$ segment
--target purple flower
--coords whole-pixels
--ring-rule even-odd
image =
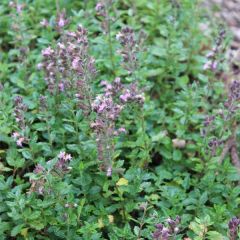
[[[76,95],[77,90],[82,97],[82,99],[79,99],[79,108],[80,106],[86,115],[87,115],[90,110],[91,89],[92,87],[89,82],[93,80],[96,73],[95,64],[95,60],[89,55],[88,50],[88,44],[87,31],[82,26],[78,26],[77,31],[73,32],[66,32],[60,31],[61,33],[60,41],[57,43],[55,48],[49,47],[43,50],[42,49],[43,60],[40,66],[45,72],[45,80],[48,86],[48,90],[49,90],[51,94],[56,94],[60,92],[64,92],[68,93],[68,90],[73,90],[70,92]],[[62,17],[59,20],[61,26]],[[60,78],[60,84],[58,83]]]
[[[103,8],[104,10],[104,6],[103,3],[99,2],[96,4],[95,10],[98,12],[102,10]]]
[[[15,119],[18,124],[19,127],[23,129],[25,129],[25,115],[24,117],[26,110],[27,112],[27,107],[23,102],[23,98],[20,96],[16,96],[14,100],[14,106],[15,104],[14,113]]]
[[[66,17],[66,12],[64,9],[63,11],[58,13],[57,15],[56,22],[56,27],[57,31],[61,31],[61,29],[65,27],[69,22],[69,21]]]
[[[105,6],[104,2],[101,2],[101,1],[97,3],[95,9],[98,15],[106,18],[107,14],[106,10],[106,6]]]
[[[169,217],[166,221],[166,225],[168,226],[164,226],[164,225],[160,223],[155,225],[156,229],[152,236],[153,236],[153,239],[158,240],[169,240],[171,236],[172,236],[176,235],[179,231],[178,225],[180,224],[181,220],[181,219],[178,215],[175,220],[174,220],[170,218]]]
[[[44,172],[45,170],[43,166],[39,164],[37,164],[33,172],[36,174],[39,174]]]
[[[40,64],[37,64],[37,69],[40,70],[43,68],[43,64],[42,63],[38,63]]]
[[[237,236],[238,232],[238,228],[240,224],[240,219],[236,217],[233,217],[229,222],[228,226],[229,228],[229,234],[230,240],[237,240],[238,238]]]
[[[23,4],[17,4],[16,8],[19,15],[20,13],[21,15],[22,9],[23,11],[24,5]]]

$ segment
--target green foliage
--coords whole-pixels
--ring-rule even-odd
[[[9,0],[2,0],[0,4],[0,172],[0,239],[66,239],[70,240],[87,239],[151,239],[157,223],[165,222],[168,217],[181,216],[180,230],[175,239],[186,237],[193,239],[226,239],[228,230],[228,221],[234,216],[238,216],[240,201],[239,173],[231,164],[227,155],[222,165],[218,165],[218,157],[210,156],[207,145],[208,137],[203,137],[200,132],[205,116],[222,106],[226,97],[223,85],[212,73],[203,70],[203,65],[207,61],[206,52],[214,38],[215,29],[210,29],[204,34],[200,27],[209,21],[202,13],[199,2],[195,0],[169,1],[147,0],[116,0],[109,8],[109,14],[113,19],[108,36],[102,33],[102,18],[95,11],[96,1],[77,1],[63,0],[55,1],[51,0],[19,1],[25,5],[20,15],[15,8],[9,7]],[[38,70],[37,65],[42,61],[41,50],[58,42],[60,33],[54,29],[58,9],[65,9],[70,22],[66,29],[75,30],[77,25],[81,24],[88,30],[90,54],[95,57],[98,72],[92,87],[95,92],[101,93],[100,81],[105,80],[111,82],[117,77],[121,77],[126,85],[137,79],[138,84],[145,92],[145,104],[140,108],[130,105],[118,119],[118,126],[124,126],[127,132],[114,140],[115,148],[113,156],[113,172],[110,178],[99,167],[98,154],[93,132],[89,126],[93,116],[87,117],[77,104],[72,92],[68,95],[60,94],[53,96],[48,92],[43,72]],[[128,25],[138,32],[143,29],[147,36],[142,47],[137,54],[139,61],[139,69],[131,76],[121,65],[121,58],[118,53],[120,46],[115,37],[122,27]],[[21,128],[15,118],[14,111],[14,100],[16,96],[23,96],[23,102],[28,108],[24,115],[26,128]],[[62,150],[73,155],[66,172],[58,172],[56,168],[58,156]],[[16,131],[26,139],[22,146],[18,146],[12,135]],[[44,183],[45,194],[40,194],[36,190],[38,183]],[[47,96],[46,104],[47,108],[43,110],[39,100],[41,96]],[[231,135],[231,122],[222,135],[226,139]],[[226,123],[219,120],[216,124],[216,131],[225,128]],[[35,167],[39,164],[44,167],[44,174],[34,172]],[[50,22],[46,28],[39,24],[43,17]],[[13,24],[17,24],[21,31],[14,30]],[[147,203],[146,209],[140,206]]]

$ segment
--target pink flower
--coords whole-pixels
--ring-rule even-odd
[[[113,89],[111,88],[113,88],[111,84],[108,83],[106,86],[105,90],[108,91]]]
[[[63,159],[64,158],[66,153],[64,152],[60,152],[58,156],[58,158]]]
[[[121,83],[121,78],[120,77],[116,77],[114,81],[114,83],[119,84]]]
[[[112,176],[112,167],[108,167],[106,175],[109,177]]]
[[[203,70],[207,70],[210,69],[211,65],[211,61],[208,61],[204,64],[203,69]]]
[[[102,10],[103,8],[104,10],[104,6],[100,1],[99,4],[98,2],[95,8],[95,9],[97,12]]]
[[[126,129],[122,127],[118,129],[118,132],[121,133],[126,133]]]
[[[69,23],[68,19],[66,19],[66,14],[65,9],[63,12],[59,13],[56,20],[57,26],[59,29],[63,28],[65,26]]]
[[[16,142],[17,145],[21,147],[22,147],[22,143],[24,142],[24,137],[20,137]]]
[[[38,63],[40,64],[37,64],[37,69],[40,70],[43,68],[43,64],[42,63]]]
[[[64,83],[60,83],[58,84],[59,90],[60,92],[64,92],[65,88],[65,87]]]
[[[47,48],[43,50],[42,51],[42,55],[45,56],[51,56],[54,52],[54,50],[50,47]]]
[[[70,161],[72,158],[73,157],[69,154],[67,154],[66,153],[65,158],[66,161]]]
[[[120,41],[123,36],[123,35],[120,31],[116,36],[116,40]]]
[[[104,80],[105,81],[101,81],[100,85],[102,86],[106,86],[108,83],[108,82]]]
[[[58,156],[59,159],[62,160],[66,161],[70,161],[72,158],[71,154],[67,154],[66,152],[60,152]]]
[[[69,31],[68,33],[67,31],[67,35],[72,37],[76,37],[76,33],[74,32]]]
[[[107,106],[108,105],[104,102],[98,106],[98,110],[96,110],[100,113],[104,111]]]
[[[215,61],[211,64],[213,65],[211,66],[213,70],[216,70],[218,65],[218,63],[219,62]]]
[[[213,52],[209,52],[207,55],[207,58],[211,58],[215,55],[214,54]]]
[[[65,25],[65,20],[62,18],[60,18],[58,22],[58,26],[60,27],[64,27]]]
[[[24,7],[24,5],[22,4],[17,4],[17,7],[16,8],[18,13],[20,14],[22,11]]]
[[[79,60],[81,59],[77,58],[74,58],[73,63],[72,61],[72,66],[74,70],[77,70],[79,66]]]
[[[126,91],[124,94],[120,95],[120,100],[124,101],[122,102],[127,102],[131,97],[131,93],[130,95],[129,91]]]
[[[65,154],[67,153],[63,151],[64,152],[60,152],[58,156],[58,161],[55,166],[56,166],[57,169],[61,171],[64,171],[69,169],[67,165],[67,162],[71,160],[72,158],[73,157],[69,154]]]
[[[213,62],[210,60],[208,61],[204,64],[203,69],[206,70],[210,69],[211,70],[216,70],[218,63],[217,61],[213,61]]]
[[[45,169],[44,168],[44,167],[39,164],[37,164],[33,172],[36,174],[42,173]]]
[[[65,48],[64,44],[63,44],[59,42],[58,44],[57,44],[60,49],[65,49]]]
[[[15,140],[21,135],[17,132],[14,132],[12,135],[12,136],[14,139]]]

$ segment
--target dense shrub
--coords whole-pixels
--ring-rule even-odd
[[[0,88],[0,239],[165,239],[237,239],[239,220],[240,189],[239,185],[238,128],[240,86],[238,81],[222,82],[222,74],[230,71],[225,55],[230,39],[229,34],[223,26],[215,26],[207,15],[202,14],[202,7],[197,0],[150,1],[144,0],[133,1],[125,0],[78,1],[38,0],[12,1],[2,0],[0,4],[0,41],[1,45]]]

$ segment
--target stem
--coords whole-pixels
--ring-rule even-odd
[[[68,209],[68,213],[67,224],[67,240],[70,240],[70,230],[69,217],[69,211]]]
[[[59,13],[60,9],[59,0],[55,0],[57,13]]]
[[[149,153],[149,147],[146,139],[147,137],[146,129],[145,124],[145,120],[144,116],[143,111],[140,111],[140,113],[137,113],[139,121],[140,128],[142,129],[141,136],[142,134],[143,142],[143,149],[147,154],[146,153],[147,157],[148,158],[144,159],[144,161],[145,162],[141,163],[141,167],[146,166],[144,165],[149,163],[151,159]]]
[[[111,32],[111,21],[109,13],[110,9],[110,6],[109,6],[106,12],[107,12],[106,20],[107,22],[107,27],[108,41],[109,55],[111,63],[112,70],[111,68],[111,70],[114,75],[115,75],[115,66],[113,58],[113,49],[112,45]]]
[[[146,214],[147,210],[147,206],[146,208],[145,206],[142,218],[140,224],[140,226],[138,234],[137,239],[140,240],[142,229],[144,225],[144,221]]]

